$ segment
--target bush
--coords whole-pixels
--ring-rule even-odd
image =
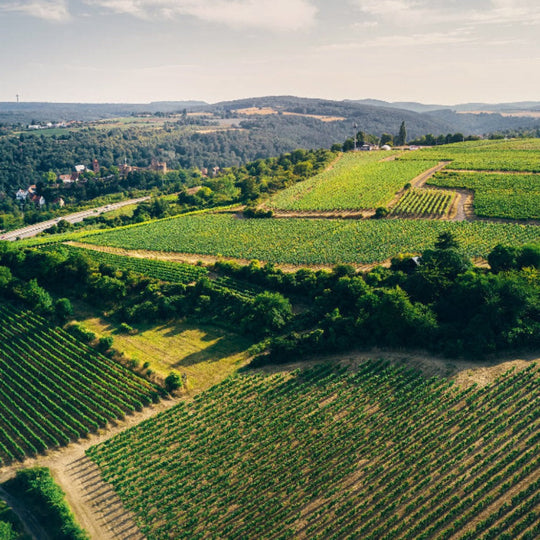
[[[134,329],[128,323],[122,322],[119,326],[118,328],[118,332],[121,333],[126,334],[130,334],[134,333]]]
[[[98,339],[97,349],[102,353],[106,353],[112,347],[113,343],[113,338],[109,336],[105,337],[102,337]]]
[[[92,332],[84,327],[83,325],[79,324],[73,324],[67,327],[67,331],[74,337],[79,340],[85,343],[90,343],[96,339],[96,335]]]
[[[387,208],[383,207],[378,207],[375,212],[374,217],[375,219],[379,219],[383,218],[387,216],[389,212]]]
[[[168,392],[172,393],[182,387],[182,378],[176,373],[171,372],[165,379],[165,387]]]

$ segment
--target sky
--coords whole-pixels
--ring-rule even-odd
[[[15,101],[17,93],[22,101],[146,103],[167,100],[201,100],[209,102],[269,95],[291,95],[342,100],[372,98],[393,101],[416,101],[449,105],[468,102],[505,102],[540,99],[540,0],[0,0],[0,101]]]

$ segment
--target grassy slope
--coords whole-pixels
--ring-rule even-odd
[[[538,447],[540,432],[537,419],[538,368],[507,374],[485,388],[454,389],[444,378],[425,378],[419,372],[393,367],[381,361],[361,364],[357,370],[344,370],[335,366],[317,366],[313,370],[266,376],[243,376],[228,380],[204,394],[88,451],[127,506],[137,514],[139,524],[149,540],[167,537],[194,538],[200,535],[224,538],[340,538],[352,534],[359,538],[446,538],[469,531],[473,538],[480,538],[489,529],[498,539],[504,531],[514,539],[527,530],[534,539],[533,524],[539,525]]]
[[[325,264],[348,263],[366,264],[383,261],[400,252],[419,252],[432,245],[438,234],[443,231],[452,231],[463,244],[471,256],[485,256],[499,242],[518,244],[540,240],[540,228],[533,226],[485,223],[385,220],[375,221],[295,219],[249,220],[239,220],[230,215],[216,215],[206,214],[150,223],[143,226],[107,232],[89,237],[88,243],[125,248],[192,253],[260,260],[286,264]]]
[[[78,304],[77,319],[86,327],[100,336],[113,336],[115,348],[130,358],[139,360],[141,364],[148,361],[150,370],[165,378],[171,371],[187,374],[189,391],[199,392],[217,383],[246,363],[248,355],[246,351],[250,344],[240,337],[218,328],[191,324],[173,321],[155,326],[147,325],[137,325],[137,335],[129,335],[118,333],[116,325],[110,321],[100,318],[90,311]]]

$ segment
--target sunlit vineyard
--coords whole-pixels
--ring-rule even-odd
[[[540,219],[540,175],[536,174],[484,173],[474,173],[443,171],[431,177],[428,184],[442,187],[457,188],[466,188],[474,191],[474,208],[476,215],[484,217],[494,217],[520,219]]]
[[[272,208],[284,210],[349,210],[374,208],[387,205],[399,190],[421,173],[437,164],[436,161],[417,162],[403,161],[380,161],[386,154],[378,153],[357,152],[344,154],[330,169],[314,177],[296,184],[274,196],[268,204]]]
[[[329,364],[287,374],[236,376],[206,392],[86,452],[134,514],[142,531],[149,540],[165,538],[311,538],[316,539],[481,538],[536,539],[540,533],[540,436],[539,369],[533,364],[521,371],[509,371],[487,387],[457,388],[444,378],[426,378],[418,372],[379,361],[364,362],[355,371]]]
[[[0,302],[0,464],[4,464],[63,445],[96,431],[107,424],[143,407],[158,397],[157,387],[113,361],[97,353],[59,328],[52,327],[43,319],[29,311],[20,311]]]
[[[508,141],[500,140],[473,141],[433,147],[409,153],[401,156],[400,160],[412,161],[421,160],[447,160],[451,162],[446,168],[451,169],[485,170],[494,171],[517,171],[540,172],[540,139],[520,139]]]
[[[476,222],[458,222],[419,220],[350,220],[306,219],[237,219],[231,214],[203,214],[156,222],[134,227],[110,231],[88,237],[88,243],[131,249],[140,249],[224,256],[298,265],[351,263],[366,264],[383,261],[401,252],[419,252],[432,245],[439,234],[445,231],[453,232],[471,257],[486,256],[497,243],[520,245],[529,242],[540,242],[540,227],[532,225]]]
[[[410,189],[405,194],[391,210],[392,215],[403,217],[427,217],[436,218],[441,217],[447,214],[455,197],[453,193],[438,190],[416,189]]]

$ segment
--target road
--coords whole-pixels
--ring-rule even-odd
[[[147,196],[139,198],[121,201],[116,203],[112,203],[101,207],[90,209],[75,213],[62,216],[46,221],[38,223],[22,228],[4,233],[0,235],[0,240],[14,241],[14,240],[33,237],[56,224],[61,220],[65,220],[71,223],[77,223],[90,216],[95,216],[129,205],[136,204],[151,198]]]

